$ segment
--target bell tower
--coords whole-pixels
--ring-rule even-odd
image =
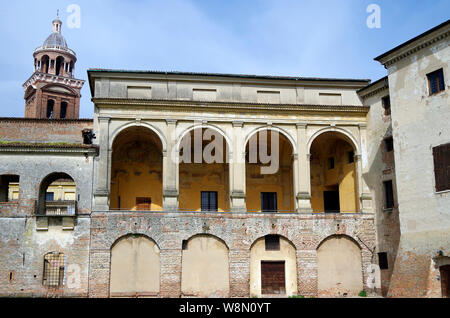
[[[34,51],[34,72],[28,80],[23,85],[25,92],[25,117],[30,118],[53,119],[78,119],[81,94],[81,90],[85,81],[74,78],[75,65],[77,60],[75,52],[69,48],[65,39],[61,33],[62,22],[57,15],[56,19],[52,21],[52,32],[47,38],[43,44]]]

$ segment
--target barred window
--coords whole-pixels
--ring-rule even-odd
[[[52,287],[56,287],[63,286],[65,282],[65,257],[63,253],[55,252],[51,252],[44,255],[44,262],[43,285],[45,286]]]

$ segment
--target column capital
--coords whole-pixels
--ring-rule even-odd
[[[296,127],[299,129],[306,129],[308,125],[307,123],[298,122],[297,124],[296,122]]]
[[[365,123],[361,123],[358,125],[360,129],[366,129],[367,128],[367,124]]]
[[[244,124],[244,122],[242,121],[233,121],[232,123],[233,127],[237,127],[242,128]]]
[[[172,125],[176,124],[178,120],[174,119],[166,119],[166,123],[169,125],[172,124]]]
[[[103,116],[99,117],[98,118],[99,122],[104,122],[102,123],[109,122],[111,119],[111,117]]]

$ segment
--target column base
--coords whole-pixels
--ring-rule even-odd
[[[363,193],[360,197],[360,209],[363,214],[372,214],[374,213],[372,203],[372,197],[370,193]]]
[[[163,210],[173,212],[178,211],[179,204],[178,202],[178,198],[179,196],[178,191],[174,190],[165,190],[163,194]]]
[[[246,198],[245,193],[240,191],[239,192],[235,191],[237,192],[233,192],[230,196],[231,212],[236,213],[243,213],[247,212],[246,203]]]
[[[302,193],[298,193],[296,197],[296,211],[297,213],[310,214],[313,212],[311,205],[311,196],[308,192],[304,192]]]
[[[99,189],[94,192],[94,206],[93,210],[98,211],[109,211],[109,191],[105,189]]]

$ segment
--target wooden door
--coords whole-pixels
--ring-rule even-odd
[[[261,288],[262,294],[286,294],[285,273],[285,262],[283,261],[276,262],[262,261],[261,264]]]

